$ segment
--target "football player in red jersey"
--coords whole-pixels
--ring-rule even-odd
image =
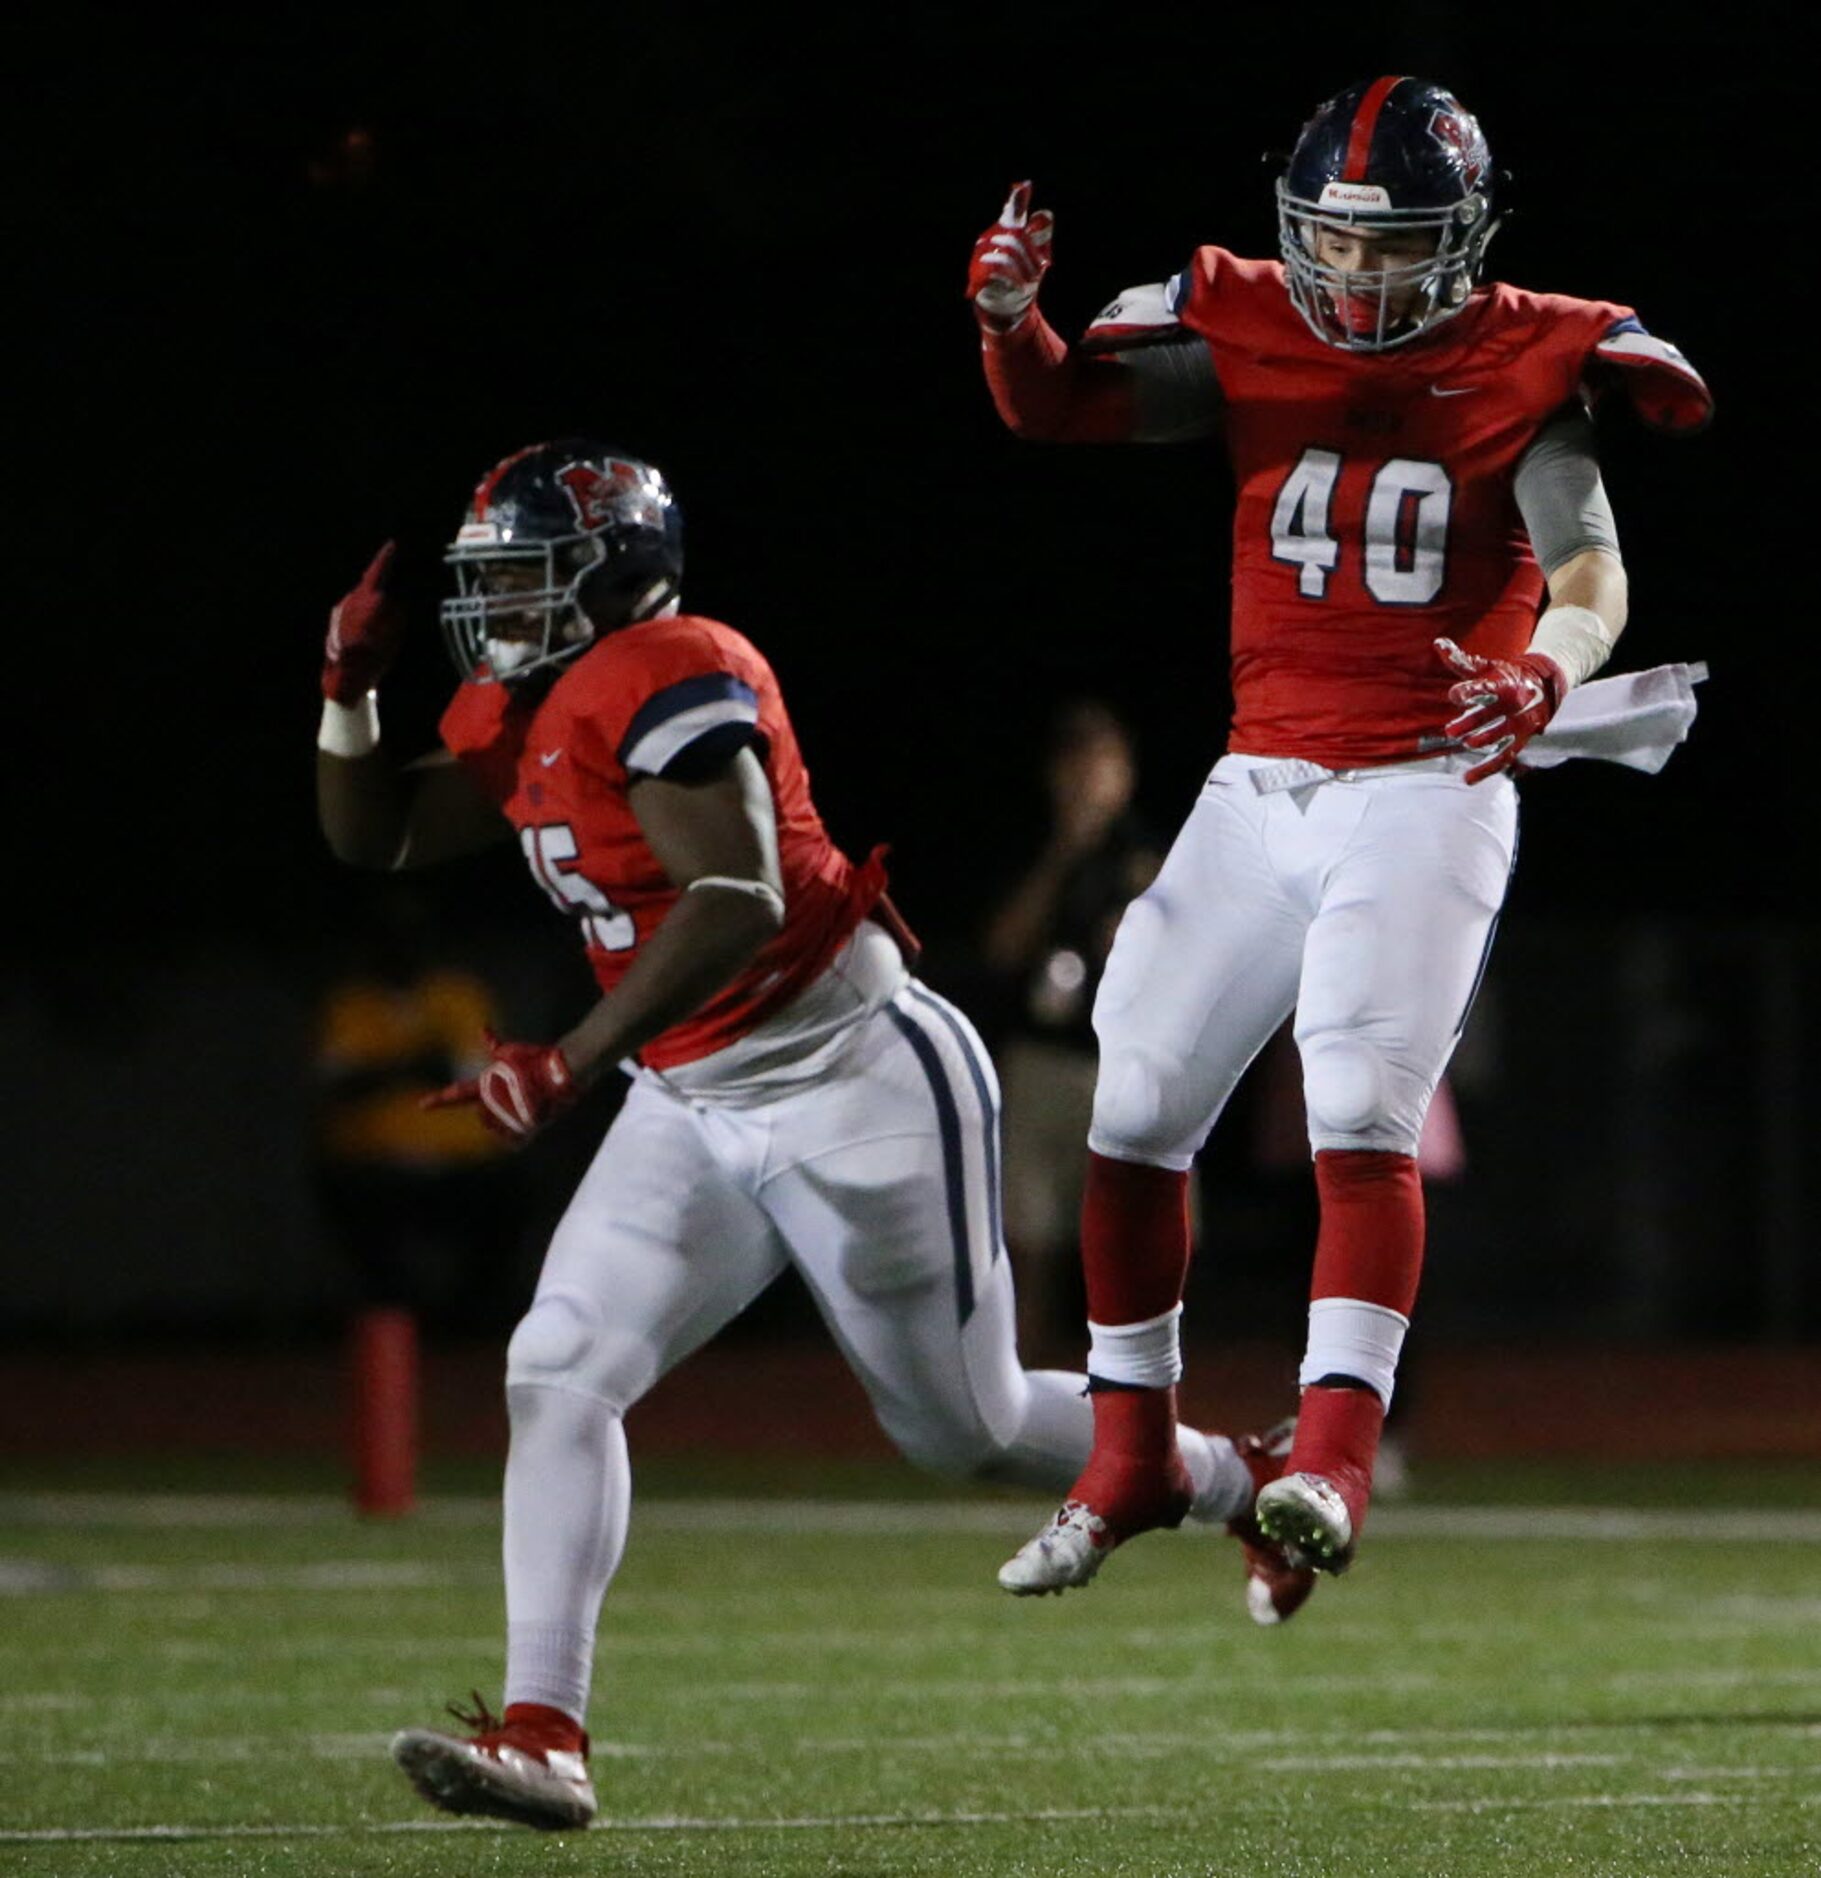
[[[1100,1056],[1083,1215],[1095,1453],[1053,1521],[1001,1570],[1007,1590],[1036,1593],[1086,1581],[1122,1539],[1180,1518],[1187,1487],[1172,1433],[1187,1242],[1183,1205],[1191,1164],[1248,1063],[1294,1009],[1320,1210],[1297,1432],[1284,1476],[1260,1491],[1254,1519],[1285,1564],[1338,1573],[1351,1561],[1367,1509],[1377,1443],[1418,1284],[1425,1230],[1416,1152],[1424,1113],[1462,1027],[1487,956],[1516,848],[1516,772],[1583,753],[1654,769],[1665,757],[1654,680],[1679,692],[1677,741],[1693,713],[1687,666],[1586,684],[1625,625],[1627,583],[1588,419],[1595,400],[1617,386],[1651,426],[1695,431],[1710,413],[1706,387],[1677,349],[1651,336],[1627,307],[1477,282],[1495,220],[1492,159],[1477,122],[1447,90],[1392,75],[1338,93],[1305,126],[1278,186],[1281,258],[1267,262],[1204,246],[1173,279],[1120,294],[1071,349],[1037,310],[1055,227],[1021,183],[974,249],[968,282],[992,398],[1014,432],[1039,439],[1106,442],[1222,438],[1236,478],[1230,659],[1235,712],[1226,748],[1154,885],[1125,915],[1095,1007]]]
[[[482,482],[448,556],[460,585],[442,620],[463,680],[442,719],[443,751],[402,767],[381,744],[375,692],[404,631],[382,553],[330,620],[318,769],[319,818],[335,854],[356,865],[413,868],[516,837],[536,882],[577,925],[602,996],[555,1045],[493,1041],[489,1066],[436,1099],[476,1105],[503,1134],[528,1137],[619,1065],[633,1084],[557,1230],[506,1362],[511,1441],[505,1477],[506,1683],[502,1717],[478,1711],[465,1734],[406,1730],[393,1755],[434,1804],[552,1827],[585,1825],[595,1810],[584,1734],[596,1620],[626,1538],[631,1484],[621,1419],[654,1383],[794,1264],[900,1450],[928,1467],[1063,1490],[1088,1458],[1093,1426],[1081,1376],[1021,1369],[999,1216],[997,1079],[968,1020],[911,974],[913,946],[885,896],[880,856],[855,867],[827,837],[776,678],[758,649],[724,623],[680,612],[681,511],[651,465],[585,438],[538,446],[507,459]],[[1256,1554],[1251,1514],[1258,1486],[1281,1470],[1289,1440],[1181,1431],[1197,1519],[1242,1538],[1255,1617],[1275,1622],[1298,1605],[1313,1580]]]

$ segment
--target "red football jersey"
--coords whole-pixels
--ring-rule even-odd
[[[1349,352],[1323,343],[1307,327],[1288,296],[1281,266],[1204,246],[1147,315],[1117,302],[1086,336],[1088,348],[1106,351],[1185,329],[1206,341],[1224,405],[1222,425],[1236,480],[1231,651],[1235,714],[1228,747],[1244,754],[1306,758],[1335,768],[1407,759],[1441,745],[1452,675],[1432,645],[1442,635],[1477,653],[1510,658],[1528,646],[1545,586],[1514,498],[1515,469],[1543,424],[1580,394],[1591,371],[1620,378],[1645,417],[1667,429],[1694,429],[1707,415],[1706,387],[1676,349],[1648,336],[1628,308],[1498,285],[1481,289],[1430,337],[1379,353]]]
[[[662,776],[679,757],[723,739],[753,735],[772,791],[786,907],[785,925],[743,971],[701,1008],[642,1048],[640,1062],[658,1069],[700,1058],[746,1033],[814,980],[880,895],[885,879],[877,857],[858,870],[831,842],[811,799],[808,775],[775,677],[765,657],[741,634],[714,620],[684,615],[645,621],[611,633],[572,664],[536,703],[520,703],[503,683],[464,683],[442,717],[441,737],[515,825],[532,874],[561,910],[579,920],[589,960],[602,990],[610,992],[679,895],[647,844],[631,807],[629,785],[636,775]]]

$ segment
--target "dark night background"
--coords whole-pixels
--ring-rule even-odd
[[[1527,286],[1628,302],[1708,374],[1720,415],[1700,441],[1656,440],[1614,409],[1602,445],[1633,584],[1623,664],[1711,661],[1694,738],[1657,779],[1584,764],[1527,787],[1524,853],[1489,994],[1496,1074],[1463,1072],[1477,1237],[1493,1267],[1541,1273],[1525,1292],[1443,1290],[1463,1324],[1568,1321],[1639,1333],[1813,1334],[1819,1323],[1805,1167],[1816,934],[1799,907],[1797,633],[1805,561],[1802,229],[1792,199],[1807,80],[1774,39],[1547,35],[1433,4],[1385,9],[1374,33],[1306,11],[1243,29],[1212,5],[737,12],[677,0],[654,8],[312,9],[197,25],[119,8],[67,8],[26,35],[9,244],[32,337],[15,345],[14,523],[15,834],[5,949],[16,1269],[9,1321],[21,1327],[307,1313],[312,1286],[246,1277],[306,1257],[287,1089],[299,1081],[298,1012],[371,885],[333,868],[316,833],[310,771],[325,611],[389,534],[426,625],[383,701],[389,738],[426,744],[451,677],[432,623],[441,548],[477,475],[507,450],[545,435],[591,430],[663,465],[689,517],[688,605],[750,633],[779,669],[830,826],[849,851],[890,840],[898,897],[961,996],[967,940],[1034,820],[1037,739],[1056,699],[1090,689],[1123,708],[1140,734],[1147,811],[1174,828],[1222,742],[1228,481],[1213,450],[1049,450],[1012,439],[991,410],[961,289],[970,244],[1020,175],[1059,218],[1046,310],[1070,334],[1121,286],[1165,276],[1206,240],[1260,253],[1276,240],[1267,167],[1319,100],[1352,79],[1401,68],[1454,87],[1517,179],[1492,272]],[[516,959],[519,1016],[556,1027],[587,989],[510,853],[431,886],[451,939]],[[577,1150],[539,1146],[558,1195]],[[240,1274],[160,1289],[148,1269]]]

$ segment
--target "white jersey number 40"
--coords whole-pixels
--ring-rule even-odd
[[[589,879],[565,865],[576,860],[579,851],[574,832],[567,823],[521,828],[520,843],[535,879],[548,893],[560,911],[580,918],[587,945],[609,952],[631,949],[637,941],[633,916],[619,908]]]
[[[1373,598],[1386,605],[1423,605],[1435,599],[1445,580],[1447,536],[1452,500],[1452,482],[1441,463],[1395,457],[1382,464],[1373,477],[1365,512],[1363,582]],[[1271,523],[1273,559],[1298,567],[1298,592],[1307,599],[1325,598],[1329,577],[1340,561],[1341,544],[1330,531],[1331,498],[1344,462],[1339,452],[1312,447],[1305,450],[1279,488]]]

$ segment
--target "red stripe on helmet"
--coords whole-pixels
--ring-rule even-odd
[[[1371,143],[1382,107],[1395,87],[1404,81],[1402,75],[1383,76],[1370,87],[1357,110],[1349,137],[1343,180],[1354,182],[1366,181]]]
[[[471,509],[472,516],[478,520],[484,517],[498,484],[509,470],[524,459],[547,447],[543,442],[526,447],[514,452],[495,465],[482,480],[475,492]]]

